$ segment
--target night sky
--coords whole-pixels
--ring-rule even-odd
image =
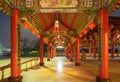
[[[10,17],[5,14],[4,13],[0,11],[0,43],[1,43],[6,47],[10,47]],[[34,35],[30,33],[31,32],[25,29],[21,26],[21,36],[24,37],[28,37],[32,39],[37,39],[35,35],[34,37]],[[115,16],[119,16],[120,18],[120,9],[118,10],[112,14],[110,15]]]
[[[10,46],[10,17],[2,12],[0,10],[0,43],[2,43],[2,45],[9,48]],[[25,29],[21,26],[21,37],[26,37],[33,40],[33,39],[37,39],[37,37],[35,35],[31,34],[31,32]]]

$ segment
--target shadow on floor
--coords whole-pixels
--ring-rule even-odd
[[[4,78],[6,79],[0,80],[0,82],[9,82],[8,79],[9,78]]]

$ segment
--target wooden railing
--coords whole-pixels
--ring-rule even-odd
[[[38,69],[39,67],[39,60],[40,59],[37,58],[33,59],[20,63],[20,66],[21,72],[24,71],[28,71],[30,69]],[[1,79],[0,80],[5,78],[5,70],[10,68],[10,64],[0,67],[1,75]]]
[[[5,77],[4,73],[5,69],[6,69],[10,68],[10,64],[0,67],[1,75],[1,79],[4,79],[4,75]]]
[[[39,67],[38,62],[39,64],[38,60],[39,60],[37,57],[36,59],[32,59],[21,63],[21,72],[24,71],[26,71],[30,69],[37,69]]]

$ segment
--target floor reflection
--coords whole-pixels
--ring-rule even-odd
[[[64,66],[62,61],[57,61],[57,73],[61,73],[65,70],[63,70],[63,66]]]

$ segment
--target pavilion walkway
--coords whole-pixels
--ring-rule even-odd
[[[96,75],[90,72],[89,70],[85,69],[85,66],[83,65],[79,66],[75,66],[73,62],[71,62],[64,57],[57,57],[48,62],[46,62],[44,67],[40,67],[40,69],[36,70],[31,70],[27,72],[23,72],[22,74],[24,78],[23,77],[23,82],[96,82],[95,79]]]
[[[47,58],[44,58],[45,62],[45,66],[42,67],[42,65],[39,69],[35,70],[31,69],[28,71],[22,72],[23,79],[22,82],[96,82],[95,77],[97,76],[98,72],[98,65],[97,58],[90,57],[86,59],[88,60],[81,60],[81,66],[75,66],[75,62],[71,62],[65,57],[56,57],[52,59],[50,60],[52,61],[47,61]],[[109,57],[109,75],[112,82],[119,82],[120,80],[119,76],[120,74],[120,69],[119,71],[120,65],[120,57],[117,57],[113,58]],[[0,62],[1,63],[5,65],[5,64],[9,63],[9,58],[8,58],[6,59],[5,59],[1,61]],[[30,57],[26,58],[22,58],[22,61],[26,61],[32,58]],[[5,80],[0,80],[0,82],[8,82],[8,79],[3,79]]]

